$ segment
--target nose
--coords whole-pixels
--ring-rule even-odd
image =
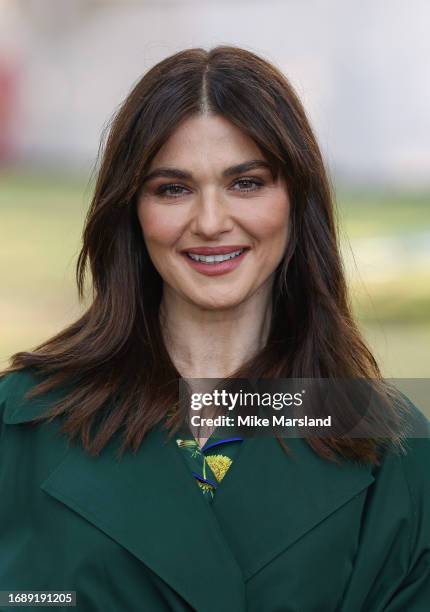
[[[220,195],[214,191],[202,193],[196,201],[190,228],[191,232],[207,239],[215,239],[221,234],[232,230],[234,224],[227,203],[223,201]]]

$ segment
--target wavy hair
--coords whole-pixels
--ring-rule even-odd
[[[271,326],[266,346],[230,376],[234,378],[336,378],[365,378],[383,382],[375,359],[363,340],[352,315],[339,250],[331,187],[315,136],[298,97],[288,80],[274,65],[246,50],[229,46],[219,46],[209,51],[198,48],[184,50],[158,63],[138,81],[111,121],[108,136],[101,148],[101,159],[93,197],[86,219],[76,273],[79,296],[82,300],[88,271],[91,275],[92,301],[82,317],[31,351],[15,353],[3,374],[28,367],[45,376],[44,380],[30,391],[32,397],[64,385],[69,390],[40,420],[64,416],[62,431],[72,439],[79,435],[86,451],[97,455],[116,432],[124,429],[121,450],[138,449],[147,431],[162,422],[173,433],[179,429],[181,416],[171,408],[177,404],[179,374],[166,349],[158,317],[163,283],[147,252],[135,209],[139,191],[152,159],[183,119],[199,113],[213,113],[223,116],[253,139],[274,169],[285,176],[291,201],[291,234],[281,265],[277,268],[273,292]],[[378,464],[378,442],[373,438],[307,438],[309,445],[323,458],[336,461],[339,456]],[[394,426],[387,426],[383,437],[401,443],[401,436]],[[388,400],[385,410],[395,410]]]

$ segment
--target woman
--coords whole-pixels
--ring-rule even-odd
[[[77,270],[79,293],[83,297],[86,269],[92,274],[93,301],[81,319],[31,352],[17,353],[1,381],[2,421],[0,477],[0,590],[74,590],[79,611],[191,610],[262,611],[418,612],[430,606],[430,488],[426,473],[430,454],[426,419],[409,403],[409,439],[399,425],[400,408],[383,384],[377,364],[359,334],[350,311],[339,254],[330,190],[320,152],[302,107],[287,79],[274,67],[250,52],[230,47],[185,50],[159,63],[140,80],[123,104],[111,126],[87,220]],[[194,439],[178,406],[178,379],[231,378],[275,379],[292,377],[374,379],[386,401],[383,410],[369,409],[367,419],[380,422],[378,436],[292,438],[286,443],[282,436],[224,439],[217,432]],[[348,405],[336,407],[338,418],[355,419]]]

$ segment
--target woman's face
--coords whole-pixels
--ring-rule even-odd
[[[259,291],[270,291],[274,272],[283,256],[288,238],[290,204],[286,185],[283,179],[273,180],[269,167],[255,142],[225,118],[215,115],[197,115],[183,121],[151,162],[138,202],[138,216],[147,248],[154,265],[164,281],[164,291],[204,309],[224,309],[238,306]]]

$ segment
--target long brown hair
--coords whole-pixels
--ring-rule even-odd
[[[180,427],[179,414],[171,411],[177,400],[179,374],[166,350],[158,316],[163,283],[147,252],[137,218],[136,203],[142,182],[153,157],[182,120],[196,113],[213,112],[228,119],[256,142],[266,159],[285,176],[292,204],[290,240],[274,282],[271,327],[266,347],[231,376],[238,378],[288,378],[355,377],[382,380],[378,365],[363,340],[352,317],[339,251],[332,194],[320,150],[298,97],[284,75],[268,62],[246,50],[228,46],[219,46],[209,51],[197,48],[186,50],[167,58],[148,71],[129,94],[112,121],[104,147],[91,206],[88,211],[76,273],[79,295],[82,300],[87,270],[91,272],[93,293],[91,305],[77,321],[30,352],[19,352],[12,356],[8,372],[29,368],[47,377],[31,391],[31,397],[72,382],[68,393],[40,419],[64,415],[63,431],[72,439],[79,434],[84,448],[92,454],[98,454],[116,432],[124,428],[121,453],[128,448],[138,449],[146,433],[158,423],[164,422],[172,433]],[[308,443],[320,456],[335,461],[338,455],[378,464],[378,446],[375,439],[354,439],[308,438]],[[400,435],[388,427],[384,437],[400,442]]]

